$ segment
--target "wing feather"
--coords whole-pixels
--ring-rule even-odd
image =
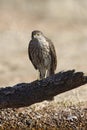
[[[34,50],[34,44],[31,43],[34,41],[31,40],[28,47],[28,54],[29,58],[33,65],[36,70],[37,68],[37,67],[34,61],[34,56],[33,58]]]
[[[51,60],[50,73],[50,74],[54,74],[57,66],[57,58],[55,48],[51,40],[47,38],[46,38],[48,43],[49,43],[50,50]]]

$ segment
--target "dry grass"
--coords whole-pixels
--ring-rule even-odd
[[[36,105],[34,105],[30,107],[17,109],[2,109],[0,112],[1,117],[0,118],[0,130],[6,130],[4,129],[13,130],[32,130],[52,130],[50,129],[55,130],[87,130],[87,102],[86,104],[82,103],[76,105],[76,106],[71,104],[70,102],[70,105],[56,102],[58,103],[54,104],[56,103],[51,103],[45,104],[47,103],[43,103]]]

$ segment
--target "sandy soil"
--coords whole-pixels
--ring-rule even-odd
[[[86,75],[87,73],[87,1],[83,0],[83,2],[79,0],[75,1],[76,0],[67,0],[67,2],[64,2],[64,0],[61,0],[61,2],[56,0],[44,1],[37,0],[37,2],[29,0],[30,1],[24,0],[18,0],[20,1],[14,0],[10,0],[8,1],[4,0],[0,0],[0,85],[1,87],[6,86],[11,86],[20,82],[30,82],[36,79],[37,73],[28,58],[27,50],[29,41],[30,39],[31,31],[37,29],[43,31],[46,36],[50,38],[53,42],[56,48],[58,63],[57,69],[56,72],[62,71],[63,70],[76,69],[76,71],[83,71]],[[60,95],[56,97],[56,100],[63,101],[67,101],[67,100],[79,102],[77,101],[83,101],[87,100],[87,85],[83,86],[70,92],[65,93]]]

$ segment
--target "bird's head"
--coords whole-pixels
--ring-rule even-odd
[[[34,38],[37,39],[43,39],[44,37],[43,33],[40,31],[37,30],[33,31],[31,36],[33,40]]]

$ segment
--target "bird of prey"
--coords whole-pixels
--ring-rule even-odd
[[[39,71],[39,79],[42,79],[54,74],[57,66],[57,60],[56,53],[53,43],[46,37],[44,35],[41,31],[36,30],[32,32],[31,37],[31,41],[29,42],[28,51],[29,58],[31,61],[35,69]]]

